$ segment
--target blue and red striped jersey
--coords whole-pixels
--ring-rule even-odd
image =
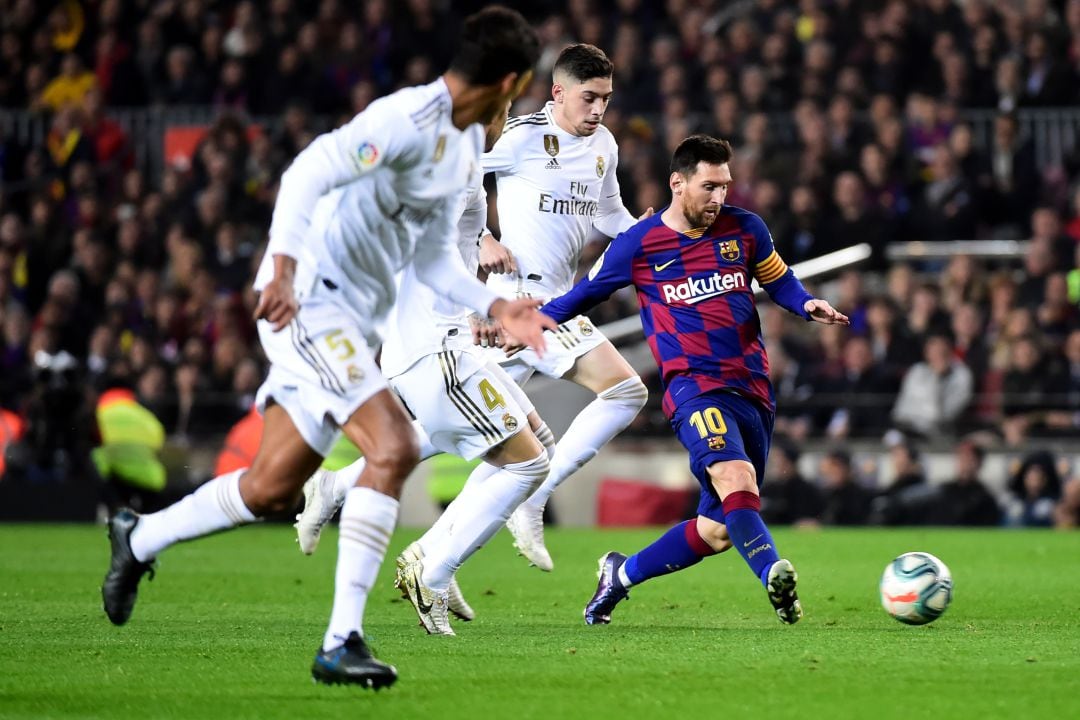
[[[679,404],[707,392],[719,389],[734,391],[775,411],[775,402],[761,327],[750,280],[755,277],[777,304],[808,320],[803,304],[812,298],[775,250],[771,236],[760,217],[742,208],[724,205],[711,227],[680,233],[663,224],[660,212],[639,222],[616,237],[586,276],[565,294],[548,302],[541,310],[561,323],[609,297],[615,290],[631,284],[636,288],[643,330],[659,368],[665,390],[663,409],[669,419]]]

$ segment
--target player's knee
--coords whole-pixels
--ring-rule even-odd
[[[259,472],[254,467],[241,477],[241,496],[244,504],[257,518],[280,513],[290,510],[295,506],[299,493],[297,489],[290,484],[281,482],[275,482],[270,474]]]
[[[738,461],[729,461],[715,464],[709,468],[709,474],[713,481],[714,486],[722,497],[734,492],[747,491],[757,494],[756,474],[753,466],[746,462]]]
[[[419,462],[420,452],[419,444],[415,434],[410,432],[394,436],[381,442],[366,455],[368,468],[384,478],[400,483],[409,475]]]
[[[509,464],[503,467],[514,474],[518,479],[520,490],[526,497],[537,489],[547,477],[550,469],[550,463],[546,450],[530,460],[523,462]]]
[[[608,401],[617,403],[634,409],[638,411],[644,407],[648,398],[648,390],[638,375],[634,375],[614,385],[599,393],[598,397]]]

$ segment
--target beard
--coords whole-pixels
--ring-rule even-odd
[[[703,207],[694,211],[686,208],[683,213],[686,220],[692,228],[701,228],[711,226],[718,216],[719,212],[719,208],[712,210],[712,215],[708,214],[707,209]]]

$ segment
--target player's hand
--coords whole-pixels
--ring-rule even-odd
[[[654,207],[649,207],[636,219],[639,221],[646,219],[650,217],[654,214]]]
[[[517,265],[512,253],[490,234],[489,234],[480,239],[479,262],[480,268],[490,274],[509,274],[517,272]]]
[[[846,325],[850,325],[850,321],[848,317],[831,306],[827,301],[820,299],[810,299],[804,305],[804,309],[814,321],[829,325],[835,324]]]
[[[500,338],[501,346],[506,357],[512,357],[526,348],[525,344],[511,335],[503,331]]]
[[[543,335],[545,329],[556,329],[556,324],[553,319],[537,310],[542,303],[539,299],[523,298],[511,301],[500,299],[493,303],[489,312],[494,319],[499,322],[507,335],[534,349],[541,358],[546,347]]]
[[[287,326],[298,312],[299,306],[294,293],[292,279],[284,277],[276,277],[263,288],[254,312],[254,320],[264,319],[272,324],[274,332],[278,332]]]
[[[477,314],[471,314],[469,318],[473,341],[474,344],[484,348],[491,347],[498,347],[502,346],[503,342],[501,329],[499,325],[493,321],[481,317]]]

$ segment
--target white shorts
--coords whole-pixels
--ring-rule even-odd
[[[264,411],[270,399],[283,407],[307,444],[324,457],[329,454],[340,433],[339,429],[363,403],[388,386],[374,360],[374,354],[364,338],[364,334],[353,316],[338,305],[334,297],[320,286],[313,294],[300,300],[299,312],[290,324],[279,332],[274,332],[269,322],[260,319],[257,324],[260,340],[271,366],[267,378],[258,390],[256,401],[259,412]]]
[[[578,359],[608,340],[592,321],[584,315],[579,315],[559,325],[556,331],[545,331],[546,349],[543,358],[538,357],[533,349],[527,348],[508,358],[500,348],[490,350],[489,358],[494,359],[510,376],[515,383],[521,386],[536,372],[558,379],[562,377],[572,369]]]
[[[427,355],[417,360],[407,371],[389,379],[390,384],[430,438],[431,444],[440,451],[456,455],[468,460],[479,457],[528,426],[527,416],[534,408],[525,394],[500,367],[477,352],[456,350]]]

